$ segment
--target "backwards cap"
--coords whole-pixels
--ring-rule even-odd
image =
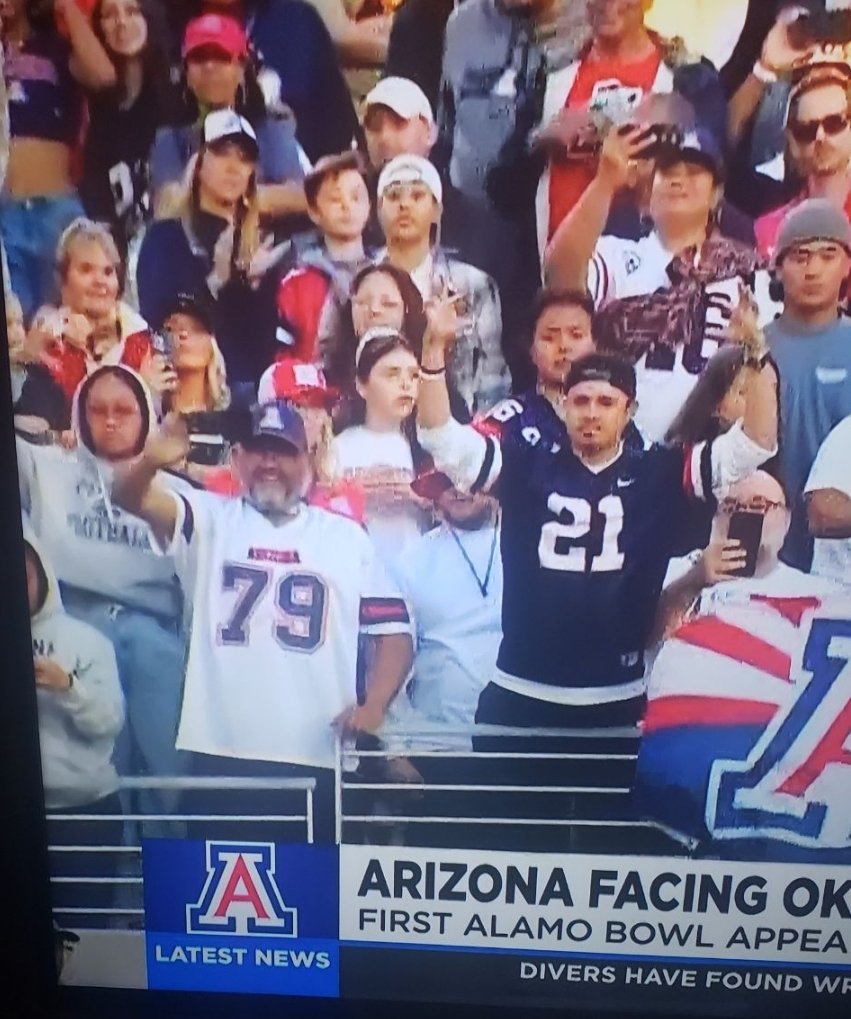
[[[604,353],[593,353],[577,360],[571,368],[564,385],[564,391],[567,392],[575,386],[585,382],[605,382],[625,393],[631,401],[636,397],[636,380],[634,368],[631,364],[618,356]]]
[[[377,190],[380,197],[386,189],[396,184],[402,184],[423,183],[428,187],[438,204],[442,204],[443,190],[441,181],[437,170],[429,160],[419,156],[411,155],[400,155],[389,161],[382,171],[379,177]]]

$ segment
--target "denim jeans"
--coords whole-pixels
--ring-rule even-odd
[[[5,250],[11,289],[19,298],[27,322],[39,306],[53,298],[56,289],[55,272],[55,257],[58,241],[65,228],[76,218],[85,214],[76,193],[64,195],[16,199],[5,197],[0,200],[0,235]]]
[[[113,760],[119,774],[125,776],[180,776],[187,773],[187,755],[177,750],[175,744],[181,706],[184,674],[185,641],[176,622],[172,625],[140,610],[120,605],[88,592],[62,585],[62,598],[68,614],[93,626],[112,642],[117,660],[119,676],[126,703],[126,724],[117,741]],[[175,812],[180,799],[178,792],[145,791],[134,797],[123,796],[127,811],[162,814]],[[163,824],[145,824],[145,834],[163,831]],[[169,821],[165,829],[174,833]]]

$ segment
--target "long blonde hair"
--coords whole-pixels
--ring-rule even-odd
[[[225,361],[215,337],[211,335],[212,356],[206,372],[206,379],[211,411],[219,411],[226,410],[231,404],[231,395],[227,380]]]

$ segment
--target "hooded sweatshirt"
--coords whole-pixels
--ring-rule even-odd
[[[144,401],[145,438],[155,418],[148,388],[134,372],[122,365],[96,369],[76,390],[72,410],[72,426],[79,442],[72,452],[57,446],[36,446],[17,439],[17,451],[21,504],[46,551],[61,583],[101,598],[173,621],[179,615],[179,587],[171,559],[160,554],[153,532],[144,521],[113,504],[110,496],[115,465],[96,456],[86,442],[87,431],[80,428],[80,395],[105,370],[125,373]]]
[[[124,704],[113,647],[109,640],[92,627],[67,615],[63,609],[57,579],[36,537],[25,525],[24,540],[40,562],[44,584],[40,602],[31,618],[33,657],[51,659],[72,677],[72,686],[66,691],[36,687],[45,800],[47,809],[73,808],[90,804],[116,791],[119,783],[112,759],[115,741],[124,724]]]

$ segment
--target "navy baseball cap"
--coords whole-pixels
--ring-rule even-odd
[[[598,352],[581,357],[572,365],[564,385],[565,394],[574,386],[586,382],[605,382],[624,392],[632,402],[636,397],[636,378],[633,366],[627,361],[617,355]]]
[[[685,131],[678,143],[664,148],[660,153],[657,161],[659,165],[669,166],[676,162],[683,161],[701,165],[711,172],[718,182],[724,179],[724,158],[720,147],[714,136],[708,129],[699,126]]]
[[[185,314],[193,318],[202,325],[205,330],[211,334],[214,334],[213,309],[210,302],[199,296],[189,293],[181,292],[176,295],[174,299],[168,306],[160,327],[161,329],[171,316],[177,314]]]
[[[300,453],[306,453],[308,449],[307,439],[302,418],[294,406],[286,401],[277,400],[255,407],[252,412],[252,427],[246,442],[250,445],[253,439],[274,438],[287,443]]]

